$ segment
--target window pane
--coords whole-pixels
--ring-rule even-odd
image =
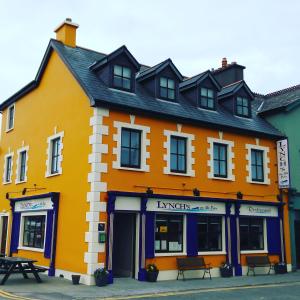
[[[206,105],[210,108],[214,108],[214,100],[212,99],[208,99],[208,103],[207,101],[208,105]]]
[[[216,144],[214,144],[213,147],[214,154],[212,155],[214,155],[214,159],[219,159],[219,146]]]
[[[131,166],[137,166],[138,168],[139,164],[139,150],[137,149],[131,149]]]
[[[207,107],[208,105],[208,99],[205,97],[201,97],[200,104],[202,107]]]
[[[208,90],[207,95],[209,98],[213,98],[213,91],[210,89],[207,90],[207,92]]]
[[[220,150],[220,159],[222,160],[226,160],[226,146],[219,146]]]
[[[186,148],[186,139],[179,139],[178,142],[178,154],[184,155],[186,151],[185,152]]]
[[[161,97],[167,98],[167,88],[165,88],[161,87],[160,89],[160,93]]]
[[[220,174],[220,175],[225,176],[226,176],[227,171],[226,168],[226,162],[224,161],[220,161],[220,172],[219,170]]]
[[[207,97],[207,93],[208,93],[206,88],[201,88],[201,96]]]
[[[220,170],[219,161],[215,160],[214,161],[214,175],[216,176],[220,175]]]
[[[177,139],[176,139],[173,137],[171,137],[171,153],[177,153]]]
[[[163,87],[167,88],[167,79],[163,77],[161,77],[160,80],[160,86]]]
[[[131,87],[131,80],[129,79],[123,78],[123,86],[121,86],[125,89],[130,89]]]
[[[171,89],[175,89],[175,85],[174,80],[168,79],[168,88]]]
[[[132,131],[131,134],[131,147],[134,148],[139,148],[140,146],[140,132],[136,132]]]
[[[128,78],[130,79],[131,77],[131,70],[128,68],[124,67],[123,70],[123,77]]]
[[[178,169],[183,172],[184,170],[185,172],[185,156],[178,156]]]
[[[128,130],[122,129],[122,134],[121,141],[122,147],[129,147],[130,145],[130,131]]]
[[[171,99],[175,99],[175,91],[173,90],[168,90],[168,98]]]
[[[118,87],[122,87],[122,78],[120,77],[115,76],[114,79],[114,84],[113,82],[114,86]]]
[[[122,67],[118,65],[115,65],[114,68],[114,74],[120,76],[122,76]]]
[[[171,170],[176,170],[178,169],[177,164],[177,155],[175,154],[171,154]]]
[[[128,148],[122,148],[121,153],[121,165],[124,166],[128,166],[130,163],[129,157],[130,153],[130,149]]]

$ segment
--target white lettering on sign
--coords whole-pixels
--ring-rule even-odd
[[[225,214],[225,203],[215,203],[199,201],[172,200],[166,199],[149,199],[147,202],[147,211],[156,211],[177,212],[198,213],[202,213],[221,214]]]
[[[289,188],[290,186],[289,166],[288,149],[288,143],[287,138],[283,140],[277,141],[277,153],[278,173],[278,180],[279,188]]]
[[[15,204],[15,210],[16,212],[31,211],[45,210],[49,210],[53,209],[53,207],[52,202],[50,198],[45,198],[41,199],[35,199],[31,200],[17,201]]]
[[[277,217],[278,215],[278,209],[276,206],[258,205],[254,205],[242,204],[240,208],[240,215],[255,216]]]

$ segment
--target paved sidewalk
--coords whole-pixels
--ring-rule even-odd
[[[5,285],[0,287],[1,290],[16,295],[36,299],[47,300],[74,299],[78,300],[87,299],[99,299],[115,297],[121,297],[138,295],[163,293],[204,289],[212,289],[228,287],[236,287],[287,283],[300,282],[300,272],[295,272],[282,275],[269,275],[249,276],[226,278],[213,278],[212,280],[206,279],[191,279],[184,281],[164,281],[153,283],[141,282],[131,279],[116,279],[114,284],[103,287],[89,286],[81,285],[75,286],[69,281],[64,279],[42,276],[43,284],[37,284],[34,279],[25,280],[17,275],[11,276]]]

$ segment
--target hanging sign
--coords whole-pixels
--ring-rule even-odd
[[[186,213],[192,213],[221,214],[225,214],[225,203],[218,203],[199,201],[171,200],[173,199],[149,199],[147,203],[147,211],[171,212]]]
[[[253,216],[272,217],[277,217],[278,215],[278,209],[276,206],[258,205],[242,204],[240,208],[240,215]]]
[[[283,140],[277,141],[277,152],[278,172],[278,180],[279,188],[289,188],[290,186],[289,168],[288,147],[288,143],[287,138]]]
[[[31,200],[17,201],[15,204],[15,211],[18,212],[32,211],[47,210],[53,209],[53,204],[50,198],[45,198],[41,199],[35,199]]]

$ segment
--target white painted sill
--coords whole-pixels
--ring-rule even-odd
[[[218,180],[230,181],[234,181],[236,180],[232,177],[219,177],[211,176],[210,174],[209,179]]]
[[[45,176],[47,178],[61,175],[63,173],[61,172],[58,173],[50,174],[47,173]]]
[[[15,184],[20,184],[28,182],[26,181],[28,180],[21,181],[17,181],[16,179]]]
[[[144,169],[146,168],[132,168],[117,166],[119,167],[114,167],[114,169],[123,170],[130,171],[145,172],[149,172],[151,171]]]
[[[5,133],[6,132],[7,133],[13,130],[15,128],[13,127],[9,129],[6,129]]]
[[[270,185],[270,182],[266,181],[262,182],[249,180],[248,179],[248,183],[254,184],[265,185]]]
[[[7,182],[3,182],[3,185],[11,184],[13,182],[11,181]]]
[[[20,246],[19,245],[18,250],[23,250],[37,252],[44,252],[44,249],[37,248],[33,248],[29,247]]]
[[[165,257],[180,256],[186,256],[187,254],[186,252],[182,252],[178,253],[179,252],[175,252],[173,253],[155,253],[155,257]]]
[[[239,252],[242,254],[268,254],[268,251],[266,250],[243,250]]]
[[[225,251],[212,251],[208,252],[209,251],[205,252],[198,252],[198,255],[200,256],[207,255],[205,256],[214,255],[225,255],[228,253]]]
[[[191,177],[196,177],[194,176],[190,173],[178,173],[169,171],[164,174],[169,175],[180,176]]]

